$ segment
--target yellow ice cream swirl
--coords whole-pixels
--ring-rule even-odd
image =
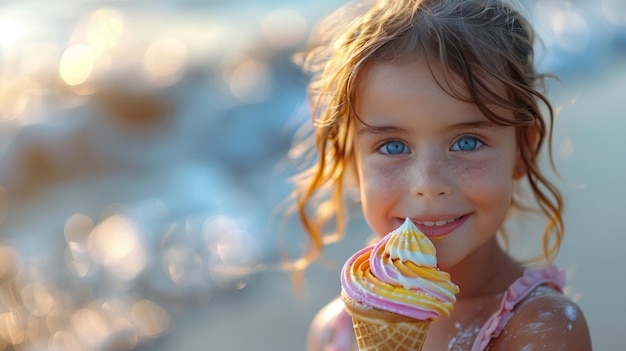
[[[448,316],[456,300],[455,294],[459,292],[458,287],[451,282],[449,274],[438,269],[436,265],[436,251],[429,239],[415,227],[408,218],[402,226],[390,233],[373,246],[362,250],[349,259],[342,274],[342,285],[345,292],[355,300],[374,307],[418,319],[436,319],[441,315]]]

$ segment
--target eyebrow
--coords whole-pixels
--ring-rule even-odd
[[[446,127],[446,130],[450,130],[455,131],[453,130],[476,129],[487,129],[502,128],[503,126],[488,120],[480,119],[482,120],[477,120],[473,121],[463,122]]]
[[[403,128],[396,127],[392,126],[378,126],[368,125],[361,122],[361,127],[358,131],[358,135],[368,135],[366,134],[375,135],[397,133],[407,133],[407,131]]]
[[[462,122],[448,126],[444,129],[451,131],[471,129],[489,129],[500,128],[504,126],[499,125],[487,120],[476,120],[474,121]],[[409,133],[406,129],[398,127],[392,126],[379,126],[369,125],[362,123],[358,131],[358,135],[372,134],[373,135],[395,133]]]

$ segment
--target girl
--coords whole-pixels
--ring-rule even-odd
[[[303,261],[306,265],[319,256],[327,238],[321,232],[332,219],[340,236],[344,226],[344,189],[353,182],[358,187],[364,218],[379,238],[399,226],[407,216],[433,241],[441,270],[448,271],[460,290],[452,316],[433,322],[423,350],[591,350],[588,326],[578,306],[562,293],[565,275],[552,264],[563,237],[562,196],[539,169],[538,156],[546,140],[550,147],[553,112],[549,101],[537,88],[545,77],[536,73],[533,64],[533,30],[518,12],[500,0],[379,0],[372,4],[359,3],[339,10],[323,24],[319,42],[305,55],[304,68],[314,75],[308,91],[313,115],[315,163],[296,178],[295,194],[300,217],[312,243]],[[548,219],[542,238],[542,255],[520,263],[500,245],[506,237],[503,225],[514,210],[528,210],[519,196],[522,180],[530,189],[541,213]],[[356,350],[352,325],[337,299],[324,308],[312,322],[307,350]]]

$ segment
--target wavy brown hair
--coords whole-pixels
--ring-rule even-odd
[[[515,127],[519,152],[524,166],[527,180],[539,210],[548,220],[543,235],[542,254],[528,261],[553,260],[557,253],[563,236],[563,201],[560,192],[539,170],[539,155],[547,140],[550,165],[554,168],[552,157],[552,127],[554,120],[554,109],[542,91],[546,75],[537,73],[534,66],[534,32],[527,20],[512,6],[499,0],[380,0],[369,4],[357,3],[341,8],[321,23],[308,51],[301,56],[304,70],[312,75],[308,90],[313,128],[308,140],[294,147],[309,149],[309,167],[294,178],[294,198],[299,217],[309,238],[309,246],[296,267],[303,268],[318,257],[329,239],[341,238],[345,225],[344,189],[353,166],[353,130],[358,120],[353,107],[357,83],[365,67],[375,62],[403,62],[424,58],[431,68],[436,66],[444,71],[444,81],[439,83],[451,96],[475,104],[490,121],[499,125]],[[517,189],[510,208],[532,211],[532,207],[521,205]],[[324,229],[332,222],[334,229],[331,234],[324,234]],[[503,109],[512,112],[505,115],[497,112]],[[461,81],[463,89],[452,89]],[[502,229],[500,235],[506,242],[506,233]]]

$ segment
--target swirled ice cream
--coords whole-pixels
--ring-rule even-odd
[[[376,244],[361,250],[352,256],[344,265],[341,275],[342,293],[357,303],[381,310],[420,320],[435,320],[442,316],[449,316],[456,299],[455,295],[460,291],[450,280],[449,274],[438,269],[435,248],[429,239],[407,218],[403,225],[385,236]]]

